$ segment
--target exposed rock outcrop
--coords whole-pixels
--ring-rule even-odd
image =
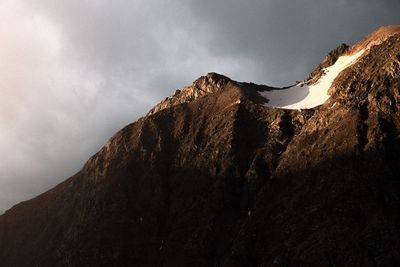
[[[327,67],[331,66],[336,62],[339,57],[343,55],[346,51],[348,51],[350,47],[349,46],[345,44],[341,44],[341,45],[337,47],[327,54],[327,55],[323,60],[310,74],[306,80],[306,83],[310,85],[314,83],[320,79],[323,74],[324,76],[324,71]]]
[[[183,103],[187,103],[195,100],[200,97],[207,95],[207,94],[216,92],[223,89],[231,80],[223,75],[215,73],[209,73],[205,76],[203,76],[193,82],[192,86],[187,86],[180,90],[176,90],[174,94],[168,97],[164,100],[158,104],[149,111],[148,115],[151,115],[161,110],[175,106]]]

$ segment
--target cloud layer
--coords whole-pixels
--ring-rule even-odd
[[[396,23],[400,6],[399,1],[332,1],[290,0],[270,1],[254,0],[250,1],[196,0],[175,1],[157,0],[62,0],[58,1],[48,0],[3,0],[0,4],[0,149],[2,153],[0,164],[0,213],[14,204],[31,197],[53,186],[76,172],[90,155],[96,152],[115,131],[145,114],[148,109],[176,89],[188,84],[197,77],[211,71],[219,72],[241,81],[251,81],[273,85],[286,85],[303,78],[326,53],[341,42],[353,43],[378,26]]]

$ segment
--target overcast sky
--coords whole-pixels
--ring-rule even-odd
[[[198,77],[212,71],[224,74],[236,80],[283,86],[304,78],[328,51],[343,42],[351,44],[381,25],[399,23],[400,0],[241,0],[11,0],[0,1],[0,213],[18,202],[32,197],[50,188],[79,170],[86,160],[99,149],[114,132],[143,115],[155,104],[177,89],[189,84]]]

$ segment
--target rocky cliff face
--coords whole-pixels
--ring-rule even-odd
[[[322,64],[322,68],[334,63],[339,55],[360,47],[364,42],[370,46],[359,61],[339,74],[331,88],[331,98],[324,104],[314,109],[300,110],[268,108],[259,93],[269,87],[237,82],[218,74],[208,74],[163,101],[142,118],[115,134],[105,146],[87,162],[81,171],[53,189],[31,200],[18,204],[0,217],[0,266],[29,266],[396,266],[400,264],[400,172],[398,167],[400,151],[400,33],[393,27],[379,29],[379,33],[386,32],[385,38],[375,33],[353,47],[344,46],[330,54]]]

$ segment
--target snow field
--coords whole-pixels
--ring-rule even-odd
[[[329,99],[328,91],[336,77],[344,70],[356,62],[366,50],[364,49],[351,55],[342,56],[331,66],[324,69],[324,75],[315,83],[309,86],[303,82],[291,87],[284,89],[260,92],[261,95],[270,101],[265,106],[289,109],[307,109],[322,105],[325,101]]]

